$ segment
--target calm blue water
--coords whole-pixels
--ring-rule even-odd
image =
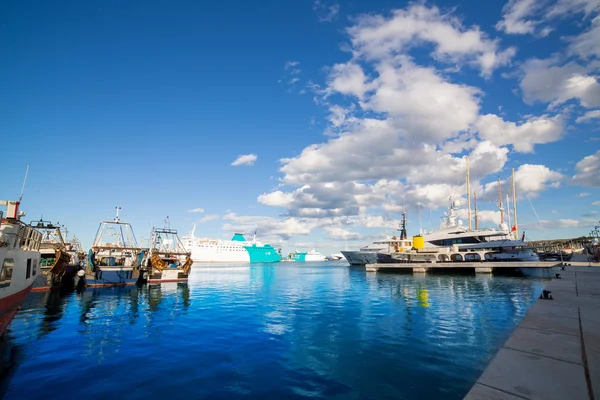
[[[83,294],[32,293],[5,336],[5,346],[11,346],[13,366],[3,378],[6,399],[45,399],[56,396],[62,399],[152,398],[161,399],[297,399],[306,398],[371,399],[462,398],[546,285],[542,279],[460,275],[429,275],[424,277],[402,274],[368,274],[362,269],[333,264],[282,263],[278,265],[196,267],[188,284],[166,284],[134,288],[87,289]]]

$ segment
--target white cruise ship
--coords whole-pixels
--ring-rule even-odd
[[[195,225],[194,228],[189,236],[182,237],[182,242],[185,249],[191,253],[192,260],[197,263],[210,262],[277,262],[281,261],[281,255],[273,246],[255,241],[256,232],[252,241],[247,241],[243,235],[239,233],[235,233],[231,240],[226,240],[206,238],[197,238],[194,236],[195,230]]]

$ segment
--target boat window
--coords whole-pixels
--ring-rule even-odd
[[[33,273],[32,271],[33,276],[35,276],[37,272],[37,268],[38,264],[37,259],[34,259],[33,262]]]
[[[14,264],[14,259],[10,258],[6,258],[3,262],[1,271],[0,272],[0,287],[7,286],[9,286],[11,282],[12,275]]]
[[[28,257],[27,262],[26,279],[29,279],[31,275],[32,259]]]

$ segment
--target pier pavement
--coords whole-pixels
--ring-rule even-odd
[[[600,399],[600,263],[576,262],[566,263],[572,265],[554,269],[560,275],[560,279],[553,278],[545,289],[551,292],[552,299],[538,299],[518,327],[492,360],[465,398],[470,400],[475,399]]]

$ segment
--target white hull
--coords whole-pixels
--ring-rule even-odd
[[[350,265],[360,265],[373,264],[377,263],[377,252],[350,251],[343,251],[342,253]]]
[[[193,261],[198,263],[211,262],[250,262],[250,257],[248,251],[243,246],[233,247],[233,250],[229,250],[224,246],[213,245],[215,246],[207,246],[187,248],[188,252],[190,249],[192,254],[191,256]]]
[[[316,262],[325,261],[325,257],[321,255],[315,255],[307,254],[305,257],[305,261],[308,262]]]
[[[0,249],[0,270],[5,265],[12,264],[12,274],[8,273],[0,274],[0,336],[12,320],[27,295],[30,291],[36,279],[41,272],[39,265],[40,257],[40,253],[36,251],[25,251],[13,249]]]

